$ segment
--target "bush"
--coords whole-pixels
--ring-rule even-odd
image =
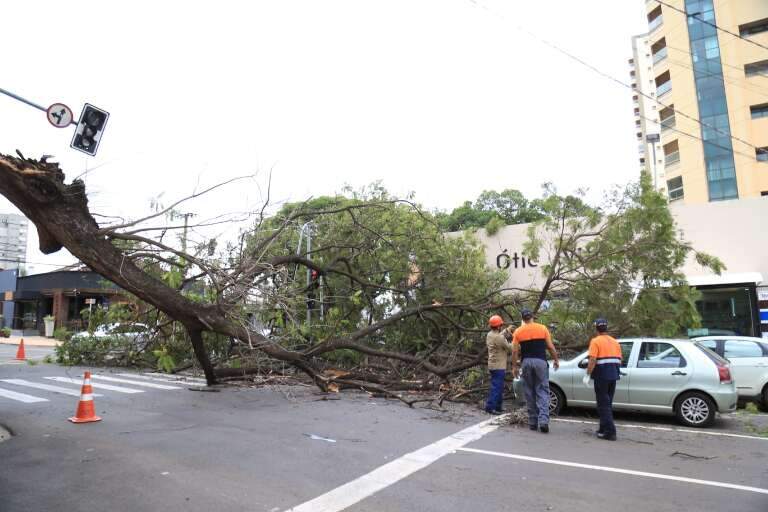
[[[5,328],[0,329],[0,337],[9,338],[11,334],[11,329],[7,327],[3,327]]]
[[[59,327],[54,330],[53,335],[54,339],[64,342],[64,341],[68,341],[72,338],[73,333],[64,327]]]

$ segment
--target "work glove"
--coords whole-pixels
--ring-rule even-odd
[[[592,380],[590,374],[586,373],[585,374],[582,380],[583,384],[588,387],[592,385]]]

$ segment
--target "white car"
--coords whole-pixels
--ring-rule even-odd
[[[737,336],[708,336],[693,338],[696,342],[712,350],[729,361],[740,401],[753,401],[763,410],[768,412],[768,342],[760,338]]]
[[[139,323],[115,323],[100,326],[91,333],[87,331],[78,332],[72,336],[72,339],[86,338],[91,337],[101,338],[106,337],[117,337],[132,340],[138,344],[147,342],[150,338],[151,330],[147,325]]]

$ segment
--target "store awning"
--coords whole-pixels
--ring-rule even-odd
[[[758,272],[747,272],[745,273],[725,273],[718,275],[713,274],[701,276],[695,276],[687,277],[688,284],[692,286],[722,286],[740,284],[760,284],[764,281],[762,274]]]

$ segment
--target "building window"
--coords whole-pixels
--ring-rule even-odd
[[[668,129],[673,128],[676,124],[674,105],[670,105],[670,106],[663,109],[659,112],[661,130],[664,131]]]
[[[659,97],[665,94],[671,90],[672,83],[671,82],[671,76],[668,70],[660,75],[655,79],[657,96]]]
[[[669,200],[673,201],[681,199],[684,197],[683,185],[682,176],[681,176],[667,180],[667,187]]]
[[[663,60],[668,56],[668,52],[665,38],[661,38],[660,40],[653,44],[651,48],[653,56],[653,63],[655,64]]]
[[[756,159],[761,162],[768,162],[768,145],[767,147],[757,148],[756,149]]]
[[[739,26],[739,32],[742,37],[746,37],[764,32],[768,32],[768,18],[763,19],[752,22],[745,24]]]
[[[647,17],[649,25],[649,32],[653,31],[663,24],[662,9],[660,5],[650,12]]]
[[[754,105],[750,107],[751,115],[752,118],[755,119],[766,117],[768,117],[768,103],[764,103],[766,104]]]
[[[665,166],[669,166],[678,163],[680,160],[679,147],[678,140],[673,141],[664,145],[663,148],[665,160]]]
[[[768,77],[768,60],[764,60],[744,65],[744,68],[746,77],[764,76]]]

